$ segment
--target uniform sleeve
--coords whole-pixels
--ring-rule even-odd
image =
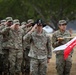
[[[57,39],[56,35],[54,33],[52,36],[52,47],[54,48],[60,45],[60,43]]]
[[[46,57],[51,58],[52,57],[52,53],[51,46],[51,40],[49,35],[47,38],[47,44],[48,56]]]
[[[23,36],[23,40],[27,42],[29,42],[31,39],[31,35],[32,34],[28,33],[27,34]]]
[[[10,28],[8,27],[3,28],[1,31],[0,29],[0,34],[7,34],[5,33],[9,32]]]
[[[29,27],[28,29],[27,27],[26,33],[28,33],[32,28],[33,27]]]
[[[25,29],[25,25],[22,25],[21,28],[24,29]]]
[[[0,28],[1,31],[4,27],[5,29],[4,25],[1,25]]]
[[[25,34],[29,32],[32,28],[33,27],[25,28],[27,27],[23,28],[21,29],[23,29]]]

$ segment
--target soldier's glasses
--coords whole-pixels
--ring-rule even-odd
[[[60,26],[66,26],[68,24],[60,24]]]

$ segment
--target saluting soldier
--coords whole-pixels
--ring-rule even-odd
[[[22,74],[25,75],[23,74],[28,75],[30,74],[30,59],[28,55],[28,54],[30,50],[30,44],[27,42],[23,41],[23,50],[24,48],[23,56],[22,69]],[[34,20],[33,19],[29,19],[26,24],[25,22],[21,23],[22,24],[23,24],[21,27],[24,31],[25,36],[32,28],[32,24],[33,26]]]
[[[43,24],[42,20],[38,20],[37,22],[37,26],[36,24],[34,28],[33,26],[33,29],[24,36],[23,38],[26,42],[27,40],[29,44],[30,42],[30,50],[28,55],[30,58],[30,74],[33,75],[46,75],[47,67],[47,61],[48,59],[48,63],[51,57],[51,52],[52,54],[51,49],[51,44],[50,37],[46,36],[46,32],[42,29],[43,25]]]
[[[3,69],[3,58],[4,60],[3,56],[4,54],[2,50],[2,46],[3,36],[4,35],[0,34],[0,75],[2,75]],[[4,23],[7,21],[5,20],[1,20],[0,28],[0,32],[4,27]]]
[[[10,75],[12,75],[17,74],[15,75],[20,75],[21,71],[21,65],[23,56],[23,52],[22,41],[24,32],[23,29],[21,29],[19,25],[20,25],[19,21],[20,20],[17,19],[13,20],[13,25],[10,27],[6,27],[3,29],[2,30],[0,33],[7,35],[5,34],[8,33],[9,33],[8,40],[9,44],[8,42],[9,53],[9,57],[10,67],[9,69]]]
[[[3,64],[4,71],[4,75],[7,75],[9,71],[9,59],[8,61],[9,53],[9,49],[8,45],[9,41],[8,43],[9,37],[8,39],[9,33],[5,33],[7,34],[3,34],[2,47],[3,45],[2,51],[3,49],[4,57],[3,63],[4,65]],[[7,21],[3,24],[4,28],[9,27],[11,26],[13,21],[12,17],[6,17],[5,21],[6,20]]]

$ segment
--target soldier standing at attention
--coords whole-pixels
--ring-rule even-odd
[[[51,57],[52,52],[51,51],[51,44],[50,37],[46,36],[46,32],[42,29],[43,25],[42,20],[38,20],[37,23],[38,24],[34,26],[37,26],[36,30],[33,26],[34,29],[33,29],[24,36],[23,38],[25,41],[29,40],[30,46],[30,50],[28,55],[30,58],[30,74],[33,75],[46,75],[47,69],[47,62],[49,62]]]
[[[9,42],[8,41],[9,37],[8,39],[9,33],[5,33],[7,34],[3,34],[2,47],[3,45],[2,49],[4,54],[4,58],[3,62],[4,66],[3,64],[4,71],[4,75],[7,75],[9,71],[9,62],[8,58],[9,54],[9,49],[8,44]],[[6,23],[4,23],[4,28],[9,27],[11,26],[13,21],[12,17],[6,17],[5,21],[6,19]]]
[[[2,75],[3,69],[3,58],[4,60],[3,56],[4,54],[2,50],[2,44],[3,36],[4,35],[0,34],[0,75]],[[7,21],[5,20],[1,20],[0,28],[0,32],[4,27],[4,23]]]
[[[22,69],[22,74],[25,75],[23,74],[28,75],[30,74],[30,57],[28,55],[30,48],[30,44],[27,42],[23,41],[23,50],[24,48],[23,56]],[[32,25],[34,22],[34,20],[33,19],[30,19],[27,21],[27,25],[26,22],[22,22],[21,24],[23,24],[22,26],[22,30],[23,29],[25,34],[26,34],[32,29]]]
[[[0,33],[7,34],[5,33],[9,33],[8,40],[9,44],[8,42],[9,50],[9,56],[10,68],[9,69],[10,75],[15,75],[13,74],[18,75],[20,75],[21,71],[21,66],[23,55],[23,51],[22,42],[24,31],[20,28],[19,24],[20,25],[19,21],[20,20],[17,19],[13,20],[13,25],[11,27],[7,27],[3,29],[2,30]]]
[[[25,48],[26,44],[23,40],[22,42],[23,46],[23,57],[22,61],[21,66],[22,75],[25,75]],[[26,27],[25,27],[27,23],[26,22],[22,22],[20,28],[22,28],[24,30],[24,34],[26,34]]]
[[[24,30],[20,28],[20,23],[18,19],[14,19],[16,20],[13,20],[13,24],[10,28],[11,32],[10,30],[10,35],[11,39],[10,37],[11,42],[10,40],[11,47],[10,50],[11,48],[13,49],[9,51],[9,55],[10,67],[9,72],[10,70],[10,75],[14,75],[15,72],[15,75],[20,75],[21,71],[21,65],[23,57],[23,50],[22,43],[24,32]]]
[[[66,30],[67,24],[68,23],[64,20],[60,20],[58,24],[59,28],[59,30],[58,30],[53,33],[52,40],[52,45],[54,48],[64,44],[68,42],[70,39],[71,38],[67,38],[65,37],[70,37],[71,36],[69,32],[69,31]],[[65,61],[64,58],[64,51],[62,50],[58,51],[56,53],[56,68],[58,75],[70,75],[70,71],[72,64],[72,59],[71,61],[72,55],[72,51],[69,56]]]

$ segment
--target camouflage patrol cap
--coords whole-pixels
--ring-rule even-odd
[[[67,24],[66,20],[60,20],[58,23],[59,25],[66,24]]]
[[[26,25],[27,23],[26,22],[22,22],[21,25]]]
[[[18,19],[14,19],[13,22],[13,24],[17,24],[20,25],[20,23]]]
[[[9,22],[9,21],[13,21],[12,17],[6,17],[6,21]]]
[[[1,20],[1,24],[3,24],[7,21],[5,19],[3,20]]]
[[[34,23],[34,20],[32,19],[30,19],[26,22],[29,23]]]

